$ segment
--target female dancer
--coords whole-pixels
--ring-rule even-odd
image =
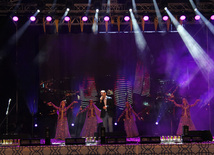
[[[127,101],[126,103],[126,107],[122,113],[119,117],[117,122],[119,122],[122,116],[125,115],[124,123],[124,127],[127,135],[127,137],[135,137],[139,135],[139,134],[135,121],[135,116],[138,117],[139,121],[140,119],[140,118],[131,107],[129,103]]]
[[[90,100],[89,103],[89,105],[83,110],[78,113],[77,116],[81,113],[85,112],[86,111],[87,111],[86,116],[85,122],[82,130],[80,136],[83,137],[94,137],[94,133],[97,132],[97,124],[102,122],[102,119],[100,117],[101,112],[96,106],[93,102],[93,100]]]
[[[62,100],[64,101],[61,101],[60,106],[58,107],[51,102],[47,103],[49,106],[53,106],[54,108],[58,110],[58,117],[57,126],[56,130],[55,139],[58,139],[65,140],[65,138],[69,138],[70,136],[69,129],[67,121],[67,113],[66,113],[69,108],[71,108],[74,103],[78,103],[77,101],[73,101],[70,105],[66,107],[65,104],[66,104],[66,100]]]
[[[168,100],[172,102],[176,105],[175,106],[182,108],[182,115],[180,119],[179,125],[177,131],[177,135],[182,135],[182,129],[184,125],[189,126],[189,130],[196,130],[196,129],[193,122],[192,122],[190,114],[190,108],[196,105],[200,100],[201,99],[197,99],[194,104],[189,105],[188,100],[187,102],[186,98],[183,98],[182,100],[182,104],[177,104],[174,100],[170,100],[170,99]]]

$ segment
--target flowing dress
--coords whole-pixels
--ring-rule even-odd
[[[183,126],[189,126],[189,130],[196,130],[195,126],[191,118],[190,111],[190,109],[191,105],[187,105],[187,106],[182,105],[180,106],[182,109],[182,116],[181,116],[177,131],[177,135],[182,135],[183,131]]]
[[[65,140],[65,138],[69,138],[71,137],[69,132],[69,128],[67,120],[67,110],[74,104],[71,104],[67,107],[63,107],[65,108],[55,106],[55,105],[52,106],[58,110],[58,117],[56,130],[55,139],[58,139]]]
[[[124,126],[126,133],[127,137],[137,137],[139,134],[137,126],[135,120],[136,122],[136,118],[134,114],[134,110],[131,108],[125,108],[125,109],[122,115],[124,115],[125,113]]]
[[[102,119],[100,117],[101,112],[94,104],[90,107],[91,106],[87,106],[84,110],[86,109],[87,113],[86,112],[86,117],[84,125],[80,135],[82,137],[94,137],[94,133],[97,132],[97,124],[102,122]]]

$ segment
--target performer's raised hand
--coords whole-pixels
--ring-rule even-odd
[[[48,106],[52,106],[52,102],[48,102],[47,104]]]

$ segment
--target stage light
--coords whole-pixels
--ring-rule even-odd
[[[198,67],[204,76],[206,80],[209,80],[207,76],[209,73],[213,73],[214,67],[214,61],[209,56],[203,49],[196,41],[186,30],[183,26],[180,25],[180,24],[175,18],[170,11],[167,11],[167,14],[170,16],[171,20],[175,26],[179,35],[180,35],[188,50],[194,60],[198,66]]]
[[[115,121],[114,125],[117,126],[117,123]]]
[[[197,8],[195,8],[194,11],[197,11]]]
[[[46,19],[48,22],[52,21],[52,17],[48,16],[47,15]]]
[[[30,19],[30,21],[34,22],[35,20],[36,22],[36,17],[35,16],[31,16]]]
[[[86,22],[88,19],[88,17],[87,16],[83,16],[82,19],[82,21]]]
[[[167,10],[167,7],[165,7],[164,10]]]
[[[66,10],[67,12],[71,10],[69,9],[68,7]]]
[[[124,19],[125,21],[129,21],[130,19],[130,17],[129,16],[125,16]]]
[[[105,16],[104,18],[104,22],[105,20],[106,22],[110,20],[109,16]]]
[[[11,19],[13,19],[13,21],[17,22],[19,19],[17,16],[15,16]]]
[[[72,123],[71,125],[73,128],[74,124],[74,123]]]
[[[168,20],[168,16],[163,16],[163,20],[166,21]]]
[[[132,9],[130,7],[129,12],[132,12]]]
[[[198,15],[196,15],[195,18],[195,20],[200,20],[201,17]]]
[[[70,17],[67,16],[63,19],[67,22],[70,21]]]
[[[97,14],[99,11],[99,9],[96,9]]]
[[[149,20],[149,16],[144,16],[143,19],[144,21],[148,21]]]
[[[214,20],[214,15],[213,15],[209,18],[212,20]]]
[[[180,20],[184,21],[186,18],[185,14],[184,16],[183,14],[181,17],[180,15]]]
[[[38,127],[38,124],[33,125],[36,127]]]
[[[38,14],[40,11],[38,8],[37,10]]]
[[[158,125],[160,123],[157,122],[154,124]]]

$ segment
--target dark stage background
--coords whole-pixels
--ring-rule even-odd
[[[16,31],[15,26],[8,20],[1,28],[1,75],[0,79],[1,85],[1,106],[2,104],[1,122],[4,120],[8,99],[12,97],[11,110],[9,117],[9,132],[13,133],[26,134],[43,137],[46,125],[51,128],[51,136],[54,137],[57,114],[52,108],[45,104],[50,101],[58,105],[63,98],[67,98],[68,102],[77,99],[77,96],[81,96],[77,105],[68,114],[71,136],[78,136],[84,121],[84,115],[77,119],[75,115],[78,111],[80,105],[86,106],[88,99],[92,97],[96,102],[99,97],[99,91],[103,89],[114,91],[113,97],[117,105],[115,119],[120,114],[124,107],[123,101],[127,98],[132,103],[134,110],[144,118],[144,121],[136,121],[141,135],[174,135],[176,132],[181,112],[180,108],[175,108],[172,104],[164,100],[165,93],[171,92],[197,70],[197,66],[188,51],[178,33],[174,32],[161,33],[155,32],[149,33],[145,32],[144,35],[148,45],[144,51],[139,51],[136,45],[135,40],[134,33],[100,33],[96,35],[89,33],[67,34],[63,33],[55,34],[43,34],[42,26],[29,26],[20,38],[15,42],[10,43],[11,38]],[[185,86],[180,86],[175,93],[176,101],[181,104],[181,97],[186,97],[191,105],[198,98],[205,98],[209,85],[199,70],[189,84]],[[192,119],[195,125],[198,130],[214,130],[210,127],[213,123],[213,99],[209,105],[203,101],[191,110]],[[214,38],[207,28],[199,25],[186,25],[186,29],[210,56],[213,57],[213,46]],[[148,84],[146,88],[137,84],[137,75],[142,75],[141,84],[146,82]],[[115,131],[119,131],[123,130],[123,124],[121,121],[117,126],[113,126]],[[1,126],[1,133],[5,133],[5,120]],[[93,91],[87,88],[93,84]],[[18,108],[16,105],[16,96],[18,96]],[[154,125],[157,120],[160,125]],[[36,122],[39,127],[33,127]],[[141,71],[137,66],[141,65]],[[118,83],[125,83],[122,86]],[[150,79],[145,80],[145,76]],[[141,92],[146,90],[146,94]],[[70,126],[74,122],[74,127]]]

